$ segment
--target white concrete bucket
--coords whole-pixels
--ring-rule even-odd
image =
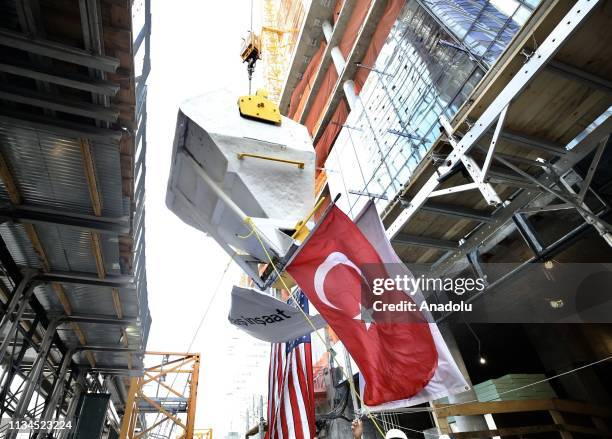
[[[191,99],[180,106],[177,122],[166,201],[167,207],[185,222],[214,238],[261,287],[257,264],[269,262],[259,241],[245,220],[248,216],[252,219],[270,255],[281,262],[294,243],[291,234],[297,222],[304,219],[314,206],[315,155],[307,129],[293,120],[283,117],[280,126],[240,117],[236,96],[225,90],[220,90]]]

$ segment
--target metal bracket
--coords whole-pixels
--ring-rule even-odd
[[[473,158],[467,155],[467,150],[459,155],[459,159],[463,164],[478,188],[489,205],[496,206],[501,204],[501,200],[490,183],[485,183],[485,172],[483,172]],[[449,142],[456,152],[460,146],[453,136],[453,127],[443,114],[439,119],[446,133]],[[497,136],[499,136],[498,130],[500,126],[499,122],[496,131]],[[503,116],[505,117],[506,106],[502,112]],[[496,138],[494,134],[494,139],[491,144],[494,145]],[[503,123],[503,120],[500,115],[500,119]],[[490,154],[492,149],[490,147],[489,152]]]

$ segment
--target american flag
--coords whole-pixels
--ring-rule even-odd
[[[271,353],[269,373],[268,416],[268,430],[265,439],[312,439],[315,435],[314,392],[312,362],[311,342],[309,334],[292,341],[284,343],[272,343],[271,348]],[[300,291],[296,296],[300,306],[308,315],[308,302],[304,294]]]

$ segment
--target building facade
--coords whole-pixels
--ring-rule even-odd
[[[464,373],[476,387],[463,401],[487,401],[483,388],[496,385],[496,379],[519,380],[518,373],[551,384],[539,394],[608,405],[612,394],[605,366],[599,363],[590,370],[557,379],[555,375],[609,355],[610,324],[600,319],[584,325],[539,324],[532,307],[542,304],[549,310],[560,304],[539,290],[525,267],[544,262],[545,277],[563,276],[563,263],[611,261],[609,230],[595,219],[575,211],[545,215],[534,210],[555,202],[543,180],[551,173],[570,185],[584,182],[602,219],[610,202],[610,175],[604,168],[610,154],[605,135],[610,103],[602,82],[586,82],[587,78],[609,78],[607,67],[597,63],[599,49],[576,44],[599,39],[593,29],[607,25],[603,6],[552,54],[534,79],[514,79],[519,72],[528,75],[544,42],[561,44],[553,29],[560,23],[572,24],[572,1],[562,6],[547,1],[423,0],[392,1],[310,1],[291,60],[280,100],[281,112],[308,127],[317,155],[317,195],[336,200],[339,207],[354,218],[370,198],[375,201],[395,250],[404,263],[426,264],[433,274],[473,272],[490,280],[487,289],[500,296],[480,298],[491,308],[505,309],[504,319],[463,322],[455,315],[437,315],[443,334]],[[342,365],[329,363],[324,345],[314,350],[321,437],[348,437],[349,425],[343,418],[354,404],[334,369]],[[500,427],[507,419],[465,416],[437,417],[424,405],[415,409],[374,415],[385,429],[399,425],[415,436]],[[489,176],[480,182],[466,165],[473,157],[480,168],[486,159],[488,145],[499,143],[494,155],[510,165],[498,161],[484,172]],[[471,155],[452,155],[481,121],[489,127],[474,143]],[[597,135],[602,158],[592,161],[594,144],[583,145],[590,134]],[[588,169],[598,169],[599,183],[589,187]],[[581,290],[568,290],[563,303],[574,303]],[[504,273],[487,272],[497,263],[508,264]],[[493,189],[500,202],[485,199],[481,193]],[[521,316],[509,316],[509,303],[524,311]],[[503,109],[496,104],[505,93],[512,96]],[[555,332],[567,337],[568,345],[554,340]],[[325,335],[332,345],[338,342],[333,333]],[[493,133],[496,120],[501,120],[498,134]],[[365,434],[377,435],[369,424]],[[484,118],[495,111],[496,117],[486,122]],[[462,192],[462,183],[474,190]]]

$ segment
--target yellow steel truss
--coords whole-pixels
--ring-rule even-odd
[[[199,374],[200,355],[192,353],[160,352],[146,352],[145,360],[155,359],[155,365],[145,368],[143,377],[131,377],[124,414],[121,424],[120,439],[141,439],[154,430],[161,428],[163,424],[170,422],[182,429],[181,439],[199,439],[205,437],[194,433],[194,426],[196,410],[197,390]],[[181,414],[173,413],[164,407],[164,401],[169,398],[178,398],[187,405],[181,410]],[[143,423],[142,413],[156,416],[151,424]],[[209,436],[204,439],[212,439],[212,430]],[[183,378],[177,379],[180,374]],[[166,397],[160,398],[164,393]]]

